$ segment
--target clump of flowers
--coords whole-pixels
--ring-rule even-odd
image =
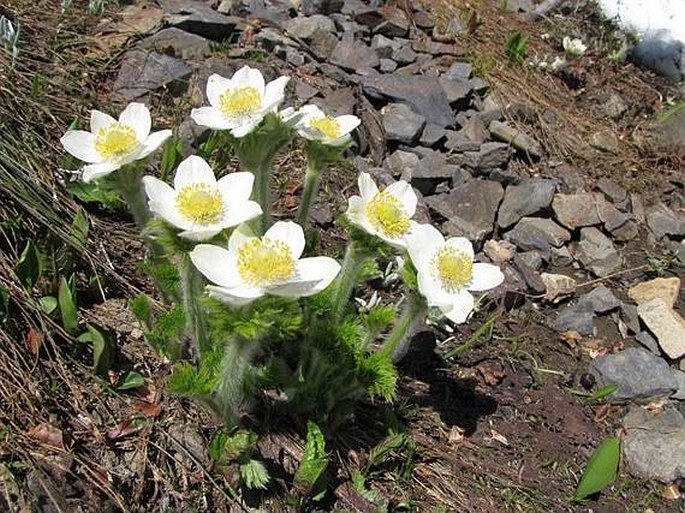
[[[580,38],[572,38],[569,36],[565,36],[562,41],[562,45],[564,50],[566,54],[572,57],[580,57],[587,51],[587,47]]]

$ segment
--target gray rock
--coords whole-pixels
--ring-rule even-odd
[[[614,205],[598,194],[596,198],[597,211],[599,219],[603,223],[606,230],[613,233],[616,230],[621,227],[630,220],[631,220],[632,216],[618,210]]]
[[[436,78],[413,76],[394,76],[384,75],[375,77],[368,77],[361,81],[364,93],[372,98],[381,99],[388,99],[408,103],[414,107],[416,111],[432,122],[442,127],[454,126],[454,116],[444,91]]]
[[[598,314],[603,314],[620,307],[621,303],[607,287],[603,286],[599,286],[580,297],[577,303],[579,308],[583,308]]]
[[[606,117],[613,119],[618,119],[627,111],[628,107],[621,97],[615,94],[611,94],[599,107],[601,113]]]
[[[470,79],[471,86],[476,92],[480,94],[484,94],[490,87],[487,81],[480,77],[475,77]]]
[[[391,59],[394,51],[400,48],[402,46],[399,43],[392,39],[386,37],[380,34],[373,35],[371,42],[371,48],[373,48],[381,59]]]
[[[594,316],[593,312],[580,308],[576,305],[569,305],[560,311],[552,326],[554,330],[558,332],[575,331],[584,336],[591,335],[594,330]]]
[[[486,173],[494,168],[503,167],[509,160],[511,153],[509,145],[504,143],[492,142],[488,142],[481,145],[480,149],[476,152],[464,152],[464,164],[480,173]]]
[[[612,231],[612,236],[615,240],[620,242],[625,241],[633,240],[639,235],[639,231],[637,223],[631,220],[629,220],[624,224],[617,228]]]
[[[555,180],[538,179],[534,179],[522,183],[519,185],[507,187],[502,204],[499,210],[497,223],[502,228],[506,228],[517,222],[523,217],[535,214],[549,207],[553,198],[557,183]]]
[[[453,189],[448,194],[442,194],[426,198],[426,203],[430,209],[447,220],[443,225],[444,232],[451,236],[464,236],[477,243],[490,234],[493,230],[496,212],[503,195],[503,188],[499,183],[481,180],[475,180]]]
[[[685,222],[664,204],[661,203],[649,209],[646,217],[647,223],[650,229],[658,240],[668,235],[678,236],[680,237],[685,236]]]
[[[472,179],[471,175],[468,171],[461,167],[457,166],[452,175],[450,184],[452,188],[458,187],[464,184]]]
[[[352,88],[343,87],[335,90],[327,94],[322,98],[315,98],[313,102],[329,115],[339,116],[344,115],[353,114],[356,103],[356,97]]]
[[[668,407],[662,410],[660,414],[655,415],[642,408],[633,407],[623,421],[623,425],[626,432],[622,442],[624,461],[631,474],[641,478],[658,480],[664,483],[670,483],[685,476],[685,420],[680,412],[674,408]]]
[[[524,258],[522,254],[516,254],[514,257],[514,264],[528,287],[536,294],[544,293],[546,290],[546,286],[540,275],[535,268],[528,263],[528,259]]]
[[[640,332],[642,328],[641,327],[638,314],[636,306],[626,303],[622,303],[621,308],[621,318],[625,323],[632,333],[636,334]]]
[[[416,25],[418,27],[426,31],[430,30],[434,28],[435,24],[432,18],[429,14],[422,10],[414,10],[412,15],[413,21]],[[414,4],[413,9],[418,5]]]
[[[416,52],[434,55],[445,55],[462,56],[466,53],[464,47],[454,44],[438,42],[428,38],[414,38],[412,41],[412,47]]]
[[[519,260],[524,263],[528,266],[537,271],[542,267],[543,260],[541,254],[536,250],[519,253],[516,255]]]
[[[552,208],[557,219],[561,224],[568,228],[573,229],[580,227],[596,225],[600,223],[600,219],[597,211],[595,196],[590,193],[581,193],[579,194],[555,194],[552,204]]]
[[[362,68],[375,68],[379,66],[380,60],[376,52],[365,44],[355,41],[351,38],[347,37],[343,37],[343,39],[337,43],[331,55],[331,62],[336,65],[346,70],[358,72]]]
[[[574,261],[573,257],[570,252],[566,246],[563,246],[559,248],[553,247],[550,249],[549,258],[551,265],[556,266],[563,267],[571,265]]]
[[[439,82],[445,92],[450,105],[454,106],[465,103],[471,94],[472,90],[470,82],[466,80],[451,79],[443,76],[439,78]]]
[[[661,352],[658,344],[656,340],[648,331],[642,331],[637,333],[635,337],[636,341],[646,348],[652,353],[660,357]]]
[[[569,232],[550,219],[528,217],[524,217],[516,224],[514,228],[505,234],[505,239],[508,240],[524,251],[533,250],[538,250],[545,254],[549,252],[552,247],[559,247],[570,240],[571,236]]]
[[[495,139],[508,143],[521,152],[529,156],[537,159],[541,157],[543,152],[540,143],[528,135],[521,131],[494,119],[488,126],[489,131]]]
[[[395,50],[393,51],[392,58],[400,65],[407,65],[412,63],[416,61],[418,55],[412,50],[410,45],[408,43],[400,46]]]
[[[125,53],[117,78],[113,85],[113,90],[126,99],[133,100],[158,89],[164,87],[173,95],[183,94],[187,88],[189,78],[192,74],[192,69],[181,60],[166,55],[140,50],[132,50]]]
[[[446,138],[446,130],[438,125],[428,122],[424,128],[420,138],[419,143],[423,146],[433,148],[435,147]]]
[[[205,57],[210,52],[210,45],[208,40],[200,36],[172,27],[162,30],[143,40],[137,46],[144,50],[151,50],[166,55],[174,54],[172,56],[183,60],[198,59]]]
[[[615,133],[610,129],[601,129],[591,136],[589,144],[595,148],[608,153],[616,153],[619,148],[619,142]]]
[[[295,87],[295,93],[298,99],[305,102],[318,95],[319,91],[315,88],[303,81],[297,80]]]
[[[622,261],[611,240],[596,228],[592,227],[581,228],[580,241],[576,247],[575,258],[588,270],[600,277],[606,276],[617,270],[621,267]]]
[[[451,179],[458,166],[447,163],[444,155],[436,152],[436,154],[422,157],[417,166],[404,168],[400,178],[410,183],[410,184],[424,195],[432,195],[440,184],[447,184]]]
[[[391,73],[397,69],[397,64],[394,60],[390,59],[382,58],[380,60],[380,64],[379,68],[382,73]]]
[[[411,174],[416,169],[420,167],[420,159],[418,155],[414,153],[401,150],[397,150],[385,159],[383,166],[395,179],[399,178],[402,174],[408,170]]]
[[[481,144],[487,142],[490,138],[490,134],[486,128],[480,116],[474,115],[470,117],[463,123],[461,132],[465,135],[468,140]]]
[[[464,132],[463,130],[456,131],[452,130],[448,130],[446,133],[446,138],[444,145],[446,149],[453,153],[472,152],[477,152],[480,147],[480,143],[470,140]]]
[[[302,0],[300,7],[301,12],[306,16],[317,14],[328,15],[340,12],[346,0]]]
[[[301,17],[295,17],[282,24],[288,35],[299,38],[308,42],[317,30],[333,34],[336,30],[335,24],[330,17],[324,15],[316,14],[316,15]]]
[[[394,103],[386,106],[381,109],[382,123],[386,134],[386,138],[390,141],[396,141],[411,145],[415,143],[419,138],[422,130],[426,123],[426,119],[421,115],[415,112],[409,105],[402,103]]]
[[[623,203],[627,198],[627,191],[622,187],[617,184],[613,181],[607,178],[603,177],[597,181],[597,188],[607,196],[612,202],[616,204]]]
[[[165,20],[169,26],[214,40],[221,41],[228,39],[236,32],[244,28],[244,22],[237,18],[224,15],[219,13],[203,2],[191,2],[183,0],[159,0],[159,4],[165,13]]]
[[[407,15],[402,9],[392,6],[384,6],[379,9],[382,13],[383,17],[383,21],[373,28],[374,32],[390,37],[404,37],[408,33],[410,24]]]
[[[648,402],[655,399],[668,397],[677,389],[678,384],[665,360],[656,356],[643,348],[628,348],[621,352],[599,356],[590,363],[589,371],[597,380],[597,385],[601,387],[608,384],[618,384],[618,390],[608,398],[613,403],[623,403],[631,401],[640,402]]]
[[[338,43],[338,40],[335,34],[319,29],[313,32],[309,43],[309,47],[318,59],[325,60],[329,59],[332,55]]]
[[[290,64],[297,67],[301,66],[305,64],[305,58],[303,54],[295,49],[291,47],[286,47],[285,52],[285,60]]]
[[[678,313],[671,309],[667,303],[661,298],[655,298],[651,300],[641,304],[637,308],[639,317],[647,327],[655,336],[662,350],[672,359],[679,359],[685,355],[685,321]]]
[[[678,370],[672,369],[672,372],[678,383],[678,388],[675,393],[672,394],[670,398],[683,401],[685,400],[685,372]]]
[[[507,170],[503,170],[499,168],[495,168],[488,175],[490,180],[496,181],[506,186],[513,185],[518,185],[522,182],[522,178],[513,171]]]
[[[443,76],[450,79],[455,80],[466,80],[470,79],[473,71],[473,67],[471,64],[463,62],[455,62],[444,72]]]

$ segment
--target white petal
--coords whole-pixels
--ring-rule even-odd
[[[378,188],[373,180],[370,175],[371,174],[361,172],[358,178],[358,187],[360,191],[361,197],[364,201],[366,203],[373,199],[375,195],[379,192]]]
[[[252,231],[248,225],[244,224],[239,226],[234,230],[229,239],[228,244],[228,249],[232,254],[236,254],[241,246],[250,240],[255,238],[255,235]]]
[[[428,224],[418,224],[407,234],[406,238],[407,250],[414,266],[419,270],[424,269],[430,262],[438,249],[444,245],[444,239],[441,233],[434,227]]]
[[[253,174],[249,172],[233,172],[221,178],[217,181],[217,185],[225,201],[229,206],[233,203],[238,203],[246,201],[250,198],[255,178]]]
[[[495,265],[484,263],[475,263],[473,269],[473,275],[468,289],[474,291],[483,291],[491,289],[500,285],[504,280],[504,276],[499,267]]]
[[[466,321],[473,309],[474,305],[474,298],[468,291],[463,291],[453,297],[453,303],[448,307],[440,308],[444,315],[449,319],[456,323],[462,323]]]
[[[208,285],[206,288],[208,295],[232,306],[237,307],[241,307],[248,304],[263,295],[263,290],[246,285],[230,289]]]
[[[317,119],[325,117],[325,113],[317,106],[313,104],[308,104],[299,109],[299,111],[302,116],[302,125],[307,124],[308,126],[312,119]]]
[[[296,277],[285,284],[267,288],[267,292],[271,294],[288,297],[306,297],[317,293],[327,288],[339,273],[341,266],[336,260],[328,257],[312,257],[299,260],[297,264],[297,272]]]
[[[113,117],[105,113],[96,110],[92,110],[90,120],[90,128],[92,133],[96,134],[100,129],[105,128],[112,124],[118,122]]]
[[[472,243],[467,239],[463,237],[452,237],[446,240],[445,244],[461,252],[466,254],[472,261],[474,256],[474,252]]]
[[[305,246],[305,239],[304,232],[301,226],[294,222],[290,221],[279,221],[267,230],[263,237],[277,241],[281,241],[289,247],[291,252],[292,257],[296,260],[300,258]]]
[[[234,88],[253,87],[263,96],[265,88],[265,82],[262,73],[258,70],[245,65],[244,67],[235,72],[231,80],[233,89]]]
[[[419,269],[417,275],[419,290],[426,299],[428,304],[431,306],[448,306],[452,304],[453,300],[453,295],[443,289],[435,278],[430,273],[429,269]]]
[[[95,149],[95,135],[87,131],[75,130],[69,130],[61,137],[60,142],[68,152],[80,160],[90,163],[102,162],[102,158]]]
[[[262,102],[264,106],[270,110],[281,103],[284,99],[284,91],[286,86],[290,79],[290,77],[282,76],[272,81],[265,86],[264,95]]]
[[[198,108],[192,109],[191,113],[191,117],[197,125],[208,127],[214,129],[222,130],[234,128],[236,124],[227,119],[216,107],[202,107]]]
[[[179,236],[188,240],[197,241],[205,241],[210,239],[215,236],[222,231],[222,228],[218,228],[210,229],[206,227],[199,227],[196,229],[190,229],[183,231],[178,234]]]
[[[239,138],[243,137],[248,134],[252,132],[262,121],[265,115],[258,116],[251,116],[251,117],[239,120],[239,125],[231,129],[231,133],[234,137]]]
[[[212,74],[208,79],[206,89],[207,98],[212,107],[218,108],[219,104],[219,99],[222,94],[231,88],[232,84],[231,80],[223,77],[217,74]]]
[[[228,207],[227,212],[222,220],[222,225],[226,228],[239,225],[240,224],[255,218],[262,214],[262,208],[257,202],[251,201],[244,201]]]
[[[336,139],[328,139],[323,143],[330,146],[334,146],[336,147],[344,145],[348,143],[351,139],[350,135],[345,135],[341,137]]]
[[[365,206],[361,196],[354,195],[348,198],[348,207],[345,213],[348,218],[349,219],[356,224],[358,224],[361,217],[365,216],[364,208]]]
[[[227,249],[211,244],[198,244],[189,254],[192,262],[199,271],[210,281],[221,286],[230,288],[240,286],[243,282],[237,270],[235,255],[231,254]]]
[[[216,179],[213,171],[207,162],[202,158],[193,154],[179,164],[174,179],[174,188],[178,193],[184,186],[201,183],[216,184]]]
[[[106,162],[103,163],[92,164],[84,166],[82,170],[83,172],[82,180],[87,183],[88,183],[103,177],[120,168],[120,163]]]
[[[350,133],[360,125],[361,121],[358,117],[351,115],[345,115],[335,118],[340,127],[341,133],[346,134]]]
[[[145,157],[157,149],[172,135],[172,131],[168,129],[164,130],[151,133],[143,142],[136,159],[137,160]]]
[[[385,190],[386,191],[397,198],[403,206],[406,213],[410,218],[415,214],[418,199],[413,189],[410,184],[403,180],[401,180],[388,186]]]
[[[173,203],[175,199],[175,192],[173,188],[158,178],[151,176],[144,176],[142,180],[146,194],[149,200],[161,203]]]
[[[119,116],[119,123],[131,126],[135,131],[137,140],[141,142],[147,138],[151,129],[151,118],[149,110],[144,104],[135,102],[129,104]]]

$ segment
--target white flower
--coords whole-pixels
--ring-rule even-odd
[[[346,215],[351,222],[373,235],[377,236],[393,246],[402,248],[406,247],[405,236],[418,224],[410,219],[415,214],[417,203],[417,197],[411,186],[405,181],[399,181],[392,184],[381,192],[368,173],[361,173],[358,179],[358,185],[361,196],[353,196],[349,198]]]
[[[283,76],[265,85],[264,78],[259,70],[244,66],[229,79],[216,74],[210,76],[207,83],[206,93],[211,106],[192,109],[191,118],[199,125],[206,126],[213,129],[229,129],[232,135],[239,138],[245,136],[258,126],[267,114],[276,110],[284,99],[284,89],[290,78]]]
[[[358,117],[351,115],[345,115],[336,117],[328,116],[315,105],[306,105],[297,112],[301,117],[296,124],[296,128],[301,136],[309,140],[318,141],[325,145],[334,146],[340,146],[346,143],[350,140],[350,134],[354,129],[358,127],[361,121]]]
[[[472,262],[474,254],[472,244],[464,237],[455,237],[445,240],[442,234],[432,225],[419,225],[407,238],[407,250],[418,273],[418,286],[421,293],[427,300],[429,306],[438,307],[445,316],[456,323],[464,323],[474,307],[474,298],[468,291],[484,291],[500,285],[505,277],[496,265]]]
[[[247,172],[237,172],[226,175],[217,181],[214,174],[208,163],[199,156],[190,156],[178,165],[174,180],[174,188],[152,176],[143,176],[143,182],[149,201],[149,207],[152,212],[182,230],[179,236],[193,240],[207,240],[228,227],[236,226],[261,214],[262,210],[258,203],[249,200],[254,182],[254,174]]]
[[[576,38],[572,39],[568,36],[565,36],[562,41],[563,48],[567,54],[573,56],[577,57],[582,55],[587,51],[587,46],[583,43],[581,39]]]
[[[83,167],[83,182],[89,182],[105,176],[127,164],[146,157],[166,141],[172,134],[171,129],[151,133],[151,117],[148,109],[143,103],[130,103],[120,115],[118,121],[106,114],[96,110],[91,110],[90,132],[79,130],[68,130],[59,141],[69,153],[88,164]]]
[[[213,245],[205,244],[197,245],[189,255],[195,266],[208,280],[217,285],[208,285],[207,290],[210,295],[234,306],[242,306],[266,294],[293,298],[309,296],[324,290],[333,280],[340,270],[340,264],[334,259],[327,257],[300,258],[305,246],[305,240],[302,228],[296,222],[276,222],[261,238],[256,236],[243,224],[235,230],[228,241],[228,249]]]

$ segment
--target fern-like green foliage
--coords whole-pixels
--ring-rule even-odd
[[[389,501],[381,493],[374,489],[367,486],[365,476],[359,472],[353,472],[351,476],[352,485],[357,492],[368,501],[375,505],[378,509],[378,513],[387,513]]]
[[[178,268],[174,265],[167,261],[156,261],[148,259],[142,262],[139,267],[142,272],[149,274],[160,287],[166,291],[174,291],[178,290],[180,283],[180,278]]]
[[[372,353],[360,361],[360,369],[363,382],[367,384],[368,393],[372,397],[380,396],[387,401],[392,401],[396,394],[396,389],[398,377],[398,372],[389,355],[378,353]]]
[[[146,337],[149,343],[161,354],[168,354],[171,348],[178,345],[183,336],[186,323],[185,312],[179,307],[175,307],[160,315],[148,331]]]
[[[203,353],[202,361],[199,368],[188,362],[181,362],[176,364],[172,375],[168,382],[168,386],[171,392],[188,397],[201,399],[205,399],[212,396],[218,386],[220,379],[219,367],[222,357],[222,352],[219,348]]]
[[[262,462],[254,459],[250,459],[240,464],[240,473],[241,479],[245,486],[250,489],[266,489],[269,481],[270,481],[270,476],[268,471]]]
[[[367,339],[369,343],[374,339],[384,330],[393,324],[396,318],[395,308],[390,305],[382,305],[371,308],[364,316],[364,322],[367,332]]]
[[[149,297],[145,294],[141,294],[129,300],[129,308],[135,317],[146,326],[150,327],[152,323],[152,306]]]
[[[308,495],[325,471],[329,463],[329,455],[326,451],[325,440],[322,432],[318,425],[310,421],[307,424],[307,435],[304,453],[294,477],[294,484],[298,489]]]

